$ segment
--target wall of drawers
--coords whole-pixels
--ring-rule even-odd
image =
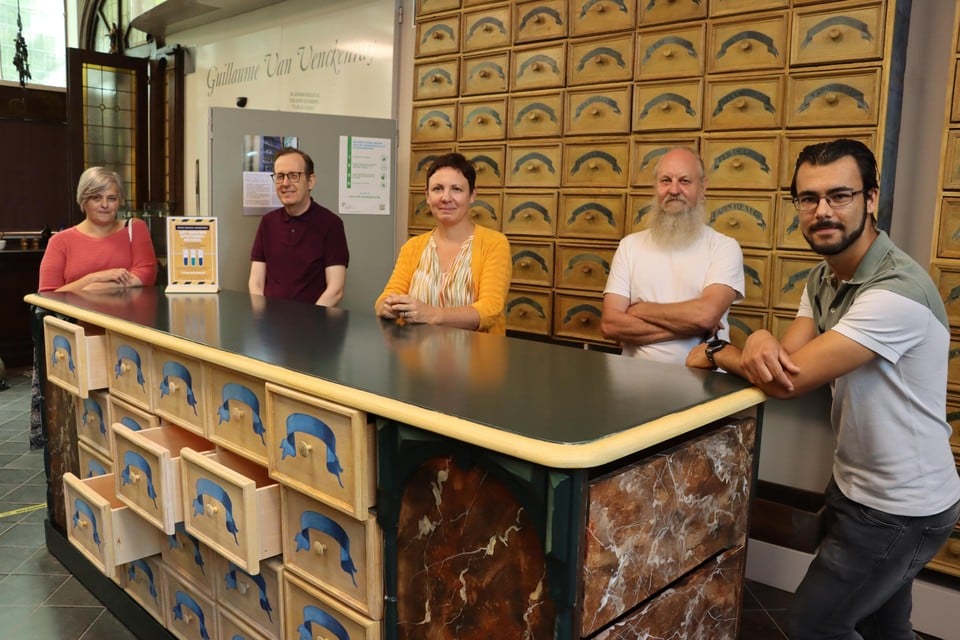
[[[960,294],[960,216],[960,121],[960,6],[954,16],[952,60],[950,77],[953,83],[953,91],[948,91],[941,154],[941,167],[938,211],[932,241],[930,274],[937,284],[946,307],[951,329],[947,390],[947,420],[952,428],[951,443],[957,465],[960,470]],[[960,577],[960,523],[950,538],[928,567]]]
[[[731,316],[732,337],[738,343],[755,328],[783,331],[797,306],[804,276],[818,260],[799,233],[788,190],[796,155],[804,145],[840,136],[862,139],[879,153],[886,135],[891,61],[904,52],[895,50],[893,31],[896,1],[812,2],[808,0],[713,0],[709,1],[541,0],[502,2],[482,0],[418,0],[416,20],[408,225],[410,234],[426,231],[433,223],[424,199],[425,170],[435,155],[456,149],[476,162],[479,197],[471,212],[475,220],[509,235],[514,257],[513,283],[507,305],[509,330],[565,341],[607,344],[598,331],[603,289],[619,238],[642,228],[652,195],[652,169],[663,150],[678,143],[699,149],[707,167],[709,224],[739,241],[744,251],[747,296]]]
[[[383,610],[382,535],[373,510],[376,486],[374,428],[365,413],[268,382],[247,373],[201,361],[145,341],[47,316],[43,321],[48,380],[74,395],[79,468],[63,474],[66,536],[79,552],[120,586],[175,636],[184,640],[323,637],[380,638]]]

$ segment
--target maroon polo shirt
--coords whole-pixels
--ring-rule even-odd
[[[266,279],[264,291],[265,296],[297,300],[314,304],[327,286],[325,275],[326,267],[336,265],[348,266],[349,254],[343,222],[336,214],[311,199],[310,207],[302,214],[295,217],[289,216],[284,208],[271,211],[262,218],[257,231],[251,252],[251,261],[266,262]]]

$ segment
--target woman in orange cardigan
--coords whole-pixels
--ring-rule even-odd
[[[476,196],[476,173],[472,164],[460,153],[450,153],[437,158],[427,171],[426,199],[438,226],[434,230],[410,239],[402,247],[390,279],[375,304],[376,314],[389,319],[400,318],[407,322],[443,325],[504,335],[506,327],[504,308],[512,271],[511,255],[507,238],[502,233],[473,224],[468,211]]]

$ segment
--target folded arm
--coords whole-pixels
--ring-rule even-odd
[[[707,336],[716,332],[724,315],[737,296],[736,291],[727,285],[713,284],[707,286],[698,298],[672,303],[657,303],[640,301],[631,305],[628,299],[620,295],[609,293],[604,296],[601,330],[606,338],[642,345],[695,336]]]

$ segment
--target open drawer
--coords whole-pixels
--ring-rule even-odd
[[[106,388],[108,384],[106,360],[106,340],[102,330],[94,327],[86,327],[59,319],[53,316],[45,316],[44,321],[44,339],[48,380],[73,394],[82,398],[87,398],[90,390]]]

